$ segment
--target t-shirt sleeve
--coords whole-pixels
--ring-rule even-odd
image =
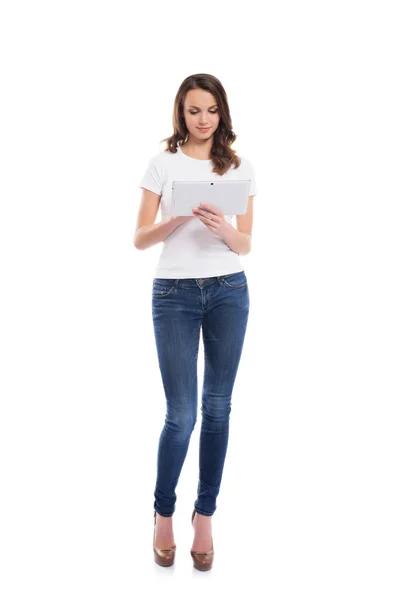
[[[159,159],[160,158],[156,155],[149,160],[149,161],[145,172],[140,182],[139,187],[147,189],[159,195],[162,195],[162,188],[163,180],[162,169],[160,165]]]
[[[258,190],[257,191],[257,186],[255,172],[253,165],[249,160],[249,177],[251,180],[251,184],[250,189],[249,196],[253,196],[257,194]]]

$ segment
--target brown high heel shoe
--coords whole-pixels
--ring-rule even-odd
[[[168,548],[159,548],[155,546],[155,532],[154,530],[153,542],[154,559],[156,563],[163,567],[172,566],[175,558],[176,544]],[[156,511],[154,511],[154,529],[156,525]]]
[[[214,555],[214,550],[212,537],[211,536],[212,545],[210,550],[206,552],[200,552],[189,550],[193,560],[194,566],[197,570],[205,571],[211,569],[213,563]],[[194,508],[192,515],[191,521],[193,526],[193,520],[196,513],[196,509]]]

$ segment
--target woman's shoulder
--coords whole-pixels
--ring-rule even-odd
[[[177,154],[178,153],[172,153],[166,150],[163,150],[163,149],[152,155],[149,162],[154,165],[160,167],[166,166],[170,160],[171,161]]]
[[[238,155],[239,160],[240,158],[240,163],[238,167],[235,169],[240,173],[245,174],[245,176],[248,176],[255,171],[254,170],[253,164],[250,159],[244,156],[240,155]]]
[[[238,155],[240,159],[241,162],[240,166],[246,167],[249,168],[252,166],[252,163],[250,159],[242,155]]]
[[[250,179],[251,181],[250,195],[256,195],[257,193],[256,181],[255,170],[253,164],[251,160],[243,156],[238,155],[241,160],[241,163],[239,167],[240,171],[239,171],[241,178]]]

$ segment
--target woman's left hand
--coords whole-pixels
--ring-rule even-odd
[[[213,206],[205,203],[201,202],[199,207],[193,208],[193,214],[199,218],[208,228],[211,231],[217,234],[221,237],[223,237],[228,227],[228,223],[224,217],[224,214],[220,210]]]

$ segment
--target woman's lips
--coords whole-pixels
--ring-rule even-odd
[[[201,131],[204,132],[209,130],[211,128],[209,127],[205,128],[197,128]]]

